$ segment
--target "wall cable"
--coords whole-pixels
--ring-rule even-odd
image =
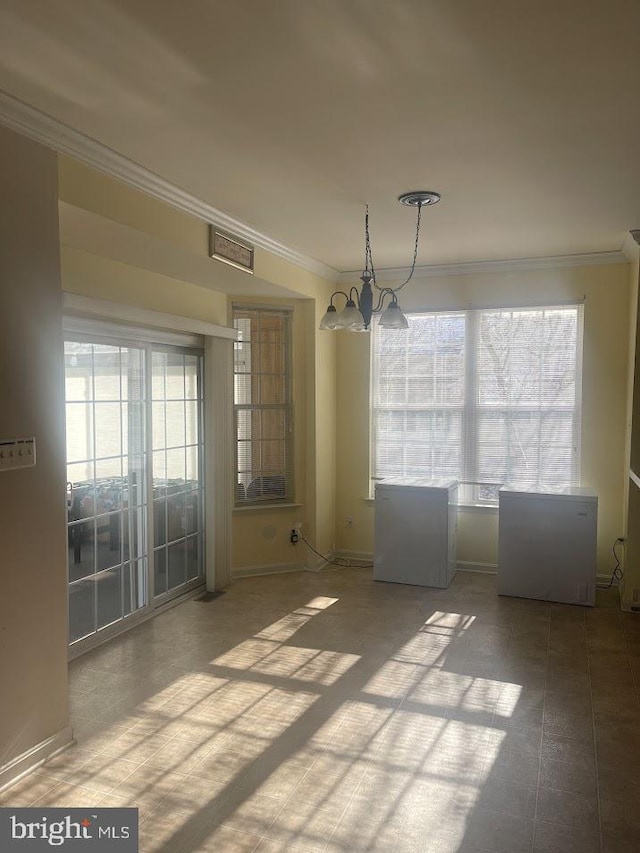
[[[624,574],[620,566],[620,560],[616,551],[616,544],[621,543],[624,545],[625,540],[619,536],[615,541],[613,546],[612,551],[616,564],[613,570],[608,584],[596,584],[596,589],[610,589],[616,580],[619,582],[623,579]]]
[[[346,558],[338,558],[334,560],[330,559],[314,548],[302,534],[299,530],[298,534],[300,538],[307,546],[310,550],[329,564],[344,568],[352,567],[359,568],[373,568],[373,564],[359,564],[355,565],[352,561]]]

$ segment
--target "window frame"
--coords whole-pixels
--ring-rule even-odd
[[[234,491],[234,509],[269,507],[293,504],[295,497],[295,444],[293,388],[293,309],[289,307],[256,305],[251,303],[231,303],[231,324],[239,332],[233,348],[233,410],[234,432],[234,459],[236,483]],[[237,376],[249,376],[249,385],[253,388],[255,375],[271,375],[267,373],[258,374],[252,369],[241,372],[237,371],[237,353],[243,342],[241,331],[236,324],[241,320],[259,320],[269,316],[282,318],[283,330],[281,345],[283,349],[282,375],[283,385],[283,398],[281,402],[261,403],[237,402],[238,390]],[[251,482],[243,482],[239,462],[239,415],[241,411],[261,413],[282,411],[284,430],[280,438],[283,469],[279,474],[267,473],[259,467],[252,471]],[[247,494],[252,483],[259,479],[262,493],[251,497]]]
[[[465,319],[463,367],[464,385],[462,406],[440,404],[422,407],[422,411],[452,414],[460,411],[462,416],[460,445],[461,469],[458,477],[451,476],[461,484],[459,499],[461,505],[497,508],[497,490],[502,483],[496,478],[489,481],[480,479],[478,475],[479,455],[479,416],[482,411],[497,413],[515,411],[513,406],[490,406],[479,402],[480,375],[476,361],[477,355],[476,341],[483,313],[498,312],[540,312],[576,309],[575,397],[573,406],[566,410],[573,413],[572,437],[571,486],[580,484],[580,456],[581,434],[584,303],[580,301],[551,305],[521,306],[495,306],[484,308],[474,308],[407,312],[408,318],[420,316],[451,316],[463,314]],[[372,330],[371,362],[370,419],[369,498],[373,500],[376,482],[385,478],[376,472],[376,336],[378,332],[377,317]],[[524,416],[528,412],[541,412],[544,407],[543,406],[517,407]],[[559,412],[562,407],[546,407]],[[398,409],[407,412],[411,409]]]

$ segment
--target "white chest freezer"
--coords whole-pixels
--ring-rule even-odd
[[[387,479],[375,485],[375,530],[374,579],[384,581],[442,588],[448,587],[455,573],[456,559],[457,497],[458,481],[433,480],[417,478]]]
[[[499,538],[497,590],[499,594],[591,606],[595,605],[596,566],[597,496],[592,490],[576,487],[555,491],[525,490],[504,485],[499,492]]]

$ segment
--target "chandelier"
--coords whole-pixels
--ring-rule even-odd
[[[351,287],[349,293],[338,290],[333,293],[328,308],[318,327],[323,330],[369,331],[372,314],[380,314],[379,325],[385,328],[404,329],[408,327],[408,322],[399,305],[396,294],[410,281],[414,274],[418,251],[422,207],[435,204],[440,201],[440,194],[432,191],[412,191],[401,194],[398,199],[402,204],[417,208],[417,217],[414,249],[412,262],[408,277],[395,288],[378,286],[374,268],[369,230],[369,208],[367,204],[365,214],[365,265],[361,276],[362,286],[359,294],[356,287]],[[334,305],[334,299],[338,295],[346,298],[345,308],[339,313]],[[378,291],[377,300],[374,307],[372,284]]]

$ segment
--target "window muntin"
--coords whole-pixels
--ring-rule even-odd
[[[65,340],[69,602],[69,642],[80,642],[148,607],[152,598],[164,600],[201,581],[204,574],[204,483],[202,472],[204,452],[202,362],[201,352],[169,346],[102,344],[87,336],[87,340]]]
[[[236,441],[236,506],[293,501],[293,419],[291,385],[291,312],[234,306],[232,319],[239,336],[234,345],[234,410]]]
[[[473,503],[495,503],[499,485],[506,482],[527,487],[559,487],[578,484],[581,386],[582,308],[576,305],[546,308],[410,314],[407,331],[387,330],[374,326],[373,338],[372,425],[372,480],[403,476],[422,476],[432,478],[455,478],[472,485]]]
[[[66,403],[69,606],[69,642],[75,642],[127,617],[147,604],[146,487],[146,459],[141,451],[146,429],[145,410],[146,388],[143,349],[67,340],[65,344]]]
[[[153,441],[152,473],[153,477],[154,552],[154,595],[158,597],[177,590],[204,574],[204,480],[202,472],[204,453],[202,419],[203,397],[201,355],[176,350],[153,350],[151,372],[153,419],[152,425]]]

